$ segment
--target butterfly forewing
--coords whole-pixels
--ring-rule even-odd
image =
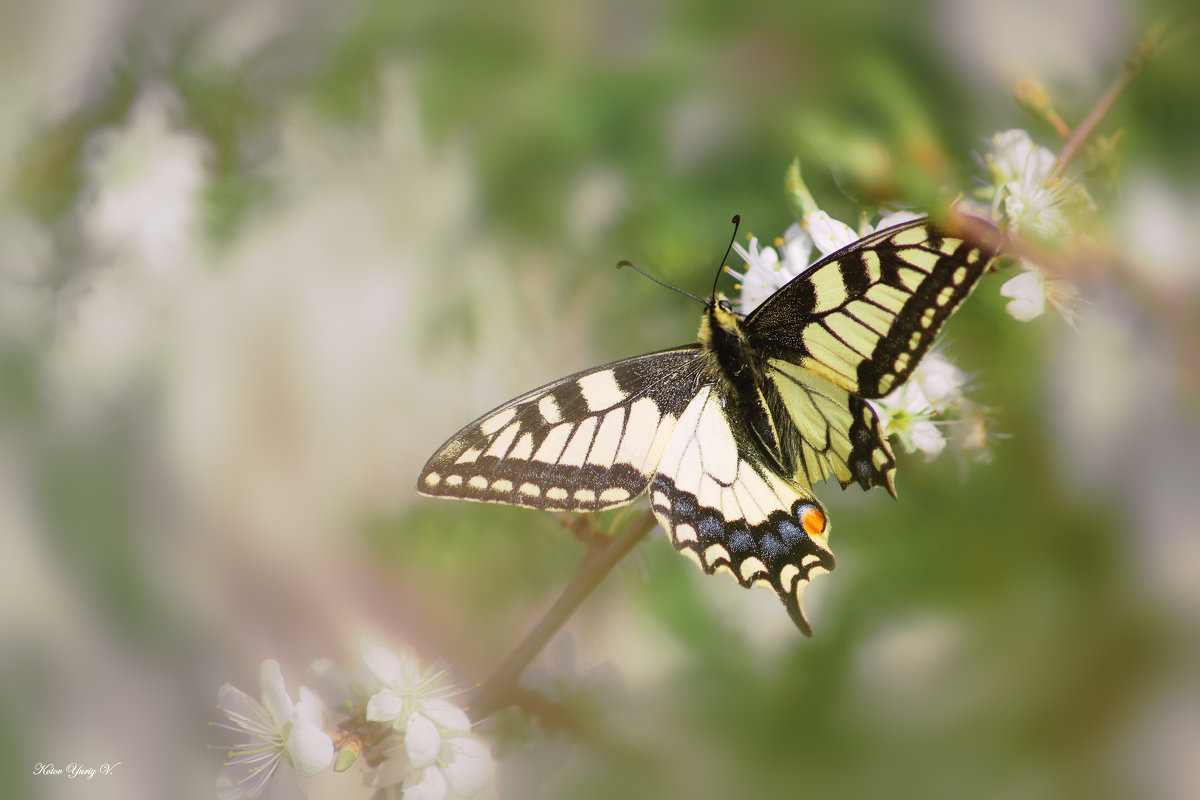
[[[580,372],[533,390],[485,414],[450,438],[426,464],[418,479],[418,490],[426,495],[511,504],[547,510],[591,511],[626,504],[645,490],[679,414],[692,397],[700,350],[694,345],[636,357]]]
[[[827,257],[776,292],[746,318],[745,331],[753,346],[765,356],[797,364],[864,398],[880,398],[907,380],[950,315],[970,293],[996,253],[946,233],[926,218],[879,231]]]

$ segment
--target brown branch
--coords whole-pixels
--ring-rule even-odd
[[[949,231],[980,248],[995,251],[1000,255],[1028,261],[1049,277],[1059,278],[1079,286],[1107,279],[1147,309],[1174,347],[1179,365],[1176,378],[1183,393],[1192,395],[1197,390],[1200,373],[1200,334],[1195,321],[1194,304],[1191,297],[1148,279],[1136,266],[1120,255],[1078,242],[1069,256],[1055,253],[1008,230],[1002,231],[991,224],[972,215],[951,209],[941,221]]]
[[[627,526],[624,531],[602,548],[590,550],[561,596],[494,674],[476,693],[467,709],[473,719],[479,721],[516,701],[513,693],[520,676],[528,665],[616,564],[656,525],[655,516],[648,510]]]

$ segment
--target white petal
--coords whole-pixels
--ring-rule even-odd
[[[216,782],[217,796],[219,800],[291,800],[307,797],[304,786],[292,765],[282,758],[275,766],[273,772],[263,780],[257,775],[251,775],[245,764],[230,765],[223,768]]]
[[[878,416],[885,418],[889,418],[899,411],[903,410],[903,385],[882,398],[872,401],[867,401],[875,410]]]
[[[493,779],[495,768],[490,751],[484,743],[476,739],[467,737],[459,737],[448,741],[449,755],[445,758],[446,764],[443,769],[450,787],[455,793],[464,797],[471,797],[486,788]]]
[[[295,705],[293,711],[293,719],[301,719],[319,725],[323,724],[326,714],[326,710],[319,696],[306,686],[300,686],[298,693],[299,698]]]
[[[218,691],[218,704],[222,709],[231,711],[237,714],[252,717],[262,717],[269,722],[269,714],[259,701],[251,697],[241,690],[226,682]]]
[[[1034,298],[1023,298],[1009,302],[1006,306],[1006,312],[1017,321],[1028,322],[1040,316],[1044,311],[1044,302]]]
[[[781,271],[787,274],[785,279],[789,280],[804,272],[812,262],[813,241],[806,231],[797,223],[792,223],[785,233],[783,244],[781,248],[782,254]]]
[[[308,778],[326,769],[331,765],[334,753],[333,740],[316,725],[306,720],[296,720],[293,725],[287,741],[287,751],[300,777]]]
[[[452,790],[465,798],[478,794],[487,787],[496,773],[496,764],[492,759],[492,753],[482,741],[466,736],[449,740],[443,770]]]
[[[904,411],[909,415],[918,416],[930,413],[932,409],[932,405],[918,382],[909,381],[900,388]]]
[[[918,367],[916,378],[932,408],[938,411],[942,411],[957,399],[961,393],[961,388],[966,379],[965,375],[957,366],[935,353],[926,357]]]
[[[743,315],[747,315],[774,293],[775,289],[761,281],[749,282],[750,275],[742,285],[742,290],[737,302],[738,311]]]
[[[364,663],[371,672],[375,674],[384,685],[400,686],[408,684],[413,676],[413,670],[410,663],[412,659],[404,659],[381,645],[369,639],[364,638],[362,646],[362,658]]]
[[[425,702],[420,707],[421,713],[430,718],[445,730],[465,732],[470,730],[471,724],[470,719],[461,708],[445,700],[438,699]]]
[[[992,138],[992,165],[999,175],[1001,182],[1013,180],[1019,177],[1023,171],[1022,167],[1035,147],[1028,132],[1020,129],[1012,129],[995,134]]]
[[[922,218],[923,215],[909,211],[897,211],[884,216],[879,221],[874,229],[876,232],[911,221]]]
[[[406,749],[412,768],[418,769],[432,765],[437,758],[441,747],[441,733],[436,723],[421,713],[414,712],[408,717],[405,732]]]
[[[435,767],[430,767],[425,769],[418,782],[410,786],[406,785],[403,794],[403,800],[442,800],[446,796],[448,788],[447,781],[441,770]]]
[[[370,721],[382,722],[395,721],[404,713],[404,702],[392,689],[384,689],[370,697],[367,706],[366,718]]]
[[[805,215],[805,221],[809,234],[816,246],[823,255],[827,255],[855,242],[859,238],[852,228],[845,224],[832,218],[822,210]]]
[[[756,237],[751,237],[747,249],[735,242],[733,246],[734,250],[746,263],[751,269],[755,268],[773,270],[778,262],[778,255],[772,247],[760,248]]]
[[[402,737],[392,736],[383,754],[383,761],[379,766],[368,771],[364,779],[365,784],[375,789],[396,785],[408,780],[411,771],[406,750]]]
[[[753,255],[739,243],[735,241],[732,246],[735,253],[748,265],[754,263],[756,259],[756,255]],[[751,239],[752,245],[756,247],[756,239]]]
[[[1040,272],[1035,269],[1027,269],[1004,283],[1000,290],[1002,296],[1013,298],[1043,294],[1043,279]]]
[[[1039,271],[1027,270],[1004,283],[1000,290],[1001,295],[1013,299],[1006,306],[1006,311],[1018,321],[1027,322],[1041,315],[1044,311],[1045,299],[1044,281]]]
[[[1040,185],[1044,183],[1050,176],[1057,164],[1057,158],[1049,149],[1035,145],[1029,152],[1023,165],[1023,173],[1022,177],[1025,182]]]
[[[913,422],[910,428],[910,435],[914,447],[926,454],[929,459],[936,457],[944,449],[946,442],[945,437],[933,422],[925,420]]]
[[[268,710],[277,725],[281,725],[291,719],[293,708],[293,702],[287,694],[279,662],[274,659],[267,659],[262,662],[260,669],[260,676],[263,704]]]

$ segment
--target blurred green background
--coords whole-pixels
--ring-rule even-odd
[[[446,659],[464,687],[484,680],[567,583],[584,548],[547,514],[418,499],[412,487],[422,461],[456,428],[519,391],[592,364],[693,340],[696,305],[612,265],[628,257],[670,283],[704,294],[737,212],[744,230],[769,242],[792,221],[782,188],[785,166],[798,155],[817,201],[839,219],[973,189],[990,134],[1021,126],[1055,149],[1055,134],[1026,117],[1011,98],[1016,79],[1042,80],[1071,124],[1083,118],[1151,22],[1191,23],[1188,2],[991,2],[516,2],[53,0],[0,6],[0,648],[0,793],[7,797],[211,797],[220,758],[205,750],[218,686],[228,680],[256,695],[258,662],[278,657],[294,691],[310,659],[327,655],[353,668],[360,634],[413,644],[424,660]],[[1014,322],[990,277],[947,328],[948,353],[973,376],[973,398],[991,408],[993,461],[974,465],[901,456],[898,500],[825,486],[839,568],[805,595],[816,638],[800,638],[773,596],[700,575],[657,532],[604,582],[537,666],[590,736],[551,735],[513,713],[487,723],[503,798],[715,797],[1186,798],[1200,796],[1200,427],[1197,422],[1195,221],[1200,214],[1200,71],[1193,38],[1163,53],[1130,88],[1102,128],[1125,131],[1111,181],[1092,184],[1098,259],[1080,278],[1079,321]],[[122,765],[90,782],[32,775],[36,762]],[[345,776],[312,785],[311,796],[350,796]]]

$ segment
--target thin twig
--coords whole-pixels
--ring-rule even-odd
[[[468,707],[471,717],[478,721],[513,703],[512,691],[527,666],[609,572],[657,523],[651,511],[646,511],[627,526],[624,531],[603,548],[590,550],[561,596],[488,681],[476,693]]]
[[[1061,177],[1069,164],[1078,154],[1120,96],[1137,75],[1145,68],[1164,40],[1165,27],[1160,23],[1153,26],[1138,44],[1126,62],[1124,70],[1114,81],[1065,141],[1058,157],[1058,163],[1051,175],[1050,181]]]

